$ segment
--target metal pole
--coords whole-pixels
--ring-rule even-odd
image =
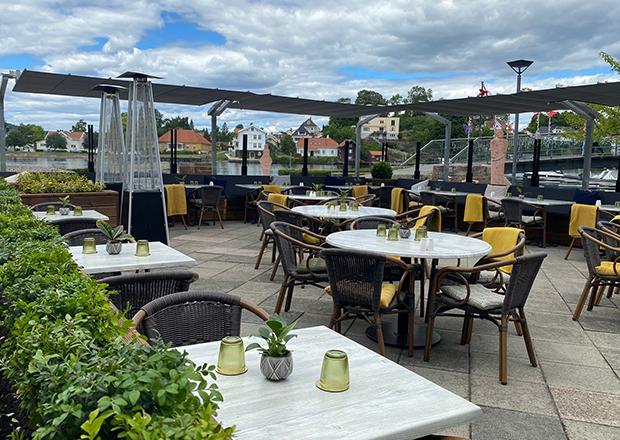
[[[213,113],[211,116],[211,174],[216,176],[217,172],[217,114]]]
[[[586,120],[586,128],[585,141],[583,149],[584,162],[582,180],[582,189],[587,190],[589,189],[589,183],[591,167],[592,149],[593,139],[594,121],[600,118],[600,114],[590,107],[581,102],[567,101],[563,101],[564,106],[572,110],[581,117]]]
[[[94,136],[93,125],[89,123],[88,127],[87,136],[88,143],[87,148],[87,155],[88,159],[87,168],[89,173],[95,172],[94,161]]]
[[[416,159],[414,177],[416,179],[420,179],[420,164],[421,158],[420,160],[421,150],[421,142],[417,142],[416,145]]]
[[[448,182],[449,174],[450,145],[451,141],[451,121],[444,118],[435,113],[423,112],[433,119],[445,125],[445,136],[444,155],[444,159],[443,180]]]
[[[466,182],[468,183],[472,183],[473,181],[473,162],[474,144],[474,140],[469,140],[468,144],[468,156],[467,163]]]
[[[304,138],[303,147],[303,157],[302,176],[305,176],[304,177],[308,175],[308,137]]]
[[[530,185],[533,187],[539,187],[539,167],[540,163],[541,143],[541,139],[534,139],[534,149],[533,158],[532,175]]]
[[[616,181],[615,192],[620,192],[620,156],[618,157],[619,161],[618,168],[617,167],[618,172],[618,176]]]
[[[248,135],[243,135],[242,144],[242,160],[241,175],[243,176],[247,176],[247,153]]]
[[[170,132],[171,139],[170,146],[170,174],[177,174],[176,151],[177,151],[176,136],[176,131],[177,130],[173,129]]]
[[[1,78],[0,89],[0,171],[6,172],[6,135],[4,113],[4,98],[9,76],[2,74]]]
[[[350,140],[346,140],[344,144],[344,156],[343,173],[343,177],[348,177],[348,168],[349,164],[348,161],[350,144]]]
[[[514,186],[516,183],[516,178],[518,158],[519,134],[519,113],[515,113],[514,137],[513,142],[513,150],[512,173],[511,179]],[[521,88],[521,73],[517,73],[517,83],[516,92],[519,93]]]

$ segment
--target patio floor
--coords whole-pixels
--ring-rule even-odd
[[[429,363],[422,360],[423,349],[416,349],[413,358],[409,358],[405,350],[386,347],[388,358],[482,407],[484,416],[475,423],[457,428],[445,433],[478,440],[567,439],[575,440],[620,439],[620,297],[606,298],[591,313],[584,309],[579,322],[572,321],[572,314],[585,282],[587,271],[582,249],[574,249],[568,261],[563,260],[567,247],[546,248],[547,255],[525,308],[539,365],[536,369],[530,365],[523,341],[510,325],[508,340],[508,386],[502,386],[498,380],[498,330],[492,323],[476,320],[471,345],[460,346],[461,319],[444,317],[436,319],[436,328],[443,340],[433,347]],[[270,248],[266,252],[259,270],[253,269],[260,246],[260,227],[238,221],[226,221],[224,231],[218,226],[191,227],[186,232],[180,223],[170,229],[172,246],[197,260],[198,265],[191,269],[201,276],[190,289],[232,293],[258,304],[269,313],[273,312],[283,275],[281,269],[273,282],[269,281],[272,266]],[[282,316],[289,322],[299,318],[298,328],[328,324],[333,301],[322,289],[309,286],[304,289],[295,288],[290,312],[283,312]],[[366,322],[356,321],[351,325],[343,326],[343,333],[353,340],[376,351],[379,346],[365,336]],[[261,323],[255,316],[244,315],[243,336],[255,332]],[[539,247],[526,247],[526,253],[541,251]],[[423,323],[418,314],[416,323]]]

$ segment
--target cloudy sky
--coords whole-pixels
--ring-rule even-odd
[[[506,61],[523,58],[535,61],[524,75],[522,86],[536,90],[553,87],[557,84],[574,85],[620,79],[598,55],[602,50],[620,60],[620,42],[617,24],[620,20],[619,0],[547,0],[492,1],[416,0],[377,1],[357,0],[189,0],[133,1],[45,0],[0,1],[0,72],[25,69],[106,77],[114,77],[126,71],[138,71],[164,77],[163,82],[330,100],[346,97],[354,99],[360,89],[378,90],[386,99],[398,93],[404,96],[413,85],[432,89],[434,99],[475,96],[483,80],[492,94],[514,92],[516,81],[514,72],[506,65]],[[8,123],[36,123],[49,130],[70,128],[80,117],[97,126],[99,106],[97,99],[56,97],[13,93],[11,80],[5,100],[5,113]],[[300,125],[305,116],[227,110],[221,117],[230,126],[253,123],[274,131]],[[156,106],[167,116],[189,116],[198,128],[210,125],[206,107]],[[327,118],[313,118],[320,126]]]

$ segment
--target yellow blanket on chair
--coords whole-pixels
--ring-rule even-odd
[[[182,184],[175,184],[171,185],[166,185],[166,198],[167,216],[182,215],[187,215],[187,210],[186,197],[185,186]]]
[[[288,195],[284,195],[280,194],[270,193],[268,196],[268,201],[271,202],[279,204],[279,205],[288,206]],[[278,207],[274,207],[274,209],[283,209],[279,207]]]
[[[368,186],[366,185],[361,185],[359,186],[355,186],[351,189],[353,198],[356,198],[364,196],[368,194]]]
[[[415,225],[413,226],[412,230],[417,230],[420,226],[425,225],[427,226],[427,230],[433,232],[441,232],[441,211],[435,206],[429,205],[425,205],[420,209],[419,216],[422,216],[429,213],[434,210],[435,212],[432,217],[431,222],[427,224],[428,217],[417,220]]]
[[[403,188],[393,188],[391,194],[391,209],[399,214],[403,212],[403,207],[404,203],[403,198]]]
[[[463,221],[469,223],[484,222],[483,203],[483,196],[476,194],[469,194],[466,199],[465,207],[464,212]]]
[[[281,193],[281,189],[279,185],[263,185],[263,190],[268,191],[270,191],[274,193],[279,194]]]
[[[507,227],[499,227],[495,228],[485,228],[482,236],[483,240],[492,246],[492,253],[495,254],[504,252],[515,246],[518,242],[520,233],[525,233],[522,229]],[[500,268],[504,273],[510,274],[512,270],[512,265],[506,266]],[[503,257],[499,257],[499,259],[511,259],[515,257],[514,252]]]
[[[596,224],[598,208],[592,205],[574,204],[571,208],[571,214],[569,226],[569,235],[572,237],[580,237],[578,230],[578,226],[583,226],[596,227]]]

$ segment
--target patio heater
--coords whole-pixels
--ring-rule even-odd
[[[123,135],[122,119],[120,109],[119,93],[127,88],[114,85],[101,84],[92,89],[102,92],[101,99],[99,129],[99,135],[97,148],[96,181],[101,183],[110,184],[122,184],[124,175],[124,167],[126,151]]]
[[[515,113],[515,117],[513,149],[512,178],[512,184],[514,185],[516,182],[516,176],[518,156],[519,130],[519,113]],[[530,61],[521,59],[513,61],[507,63],[513,70],[517,75],[517,83],[516,92],[519,93],[521,89],[521,75],[534,61]]]
[[[126,72],[119,78],[133,78],[129,91],[124,180],[123,178],[124,189],[122,214],[123,224],[127,225],[128,233],[139,239],[169,243],[169,233],[167,223],[166,207],[158,141],[152,85],[148,78],[159,78],[145,74],[132,72]]]

